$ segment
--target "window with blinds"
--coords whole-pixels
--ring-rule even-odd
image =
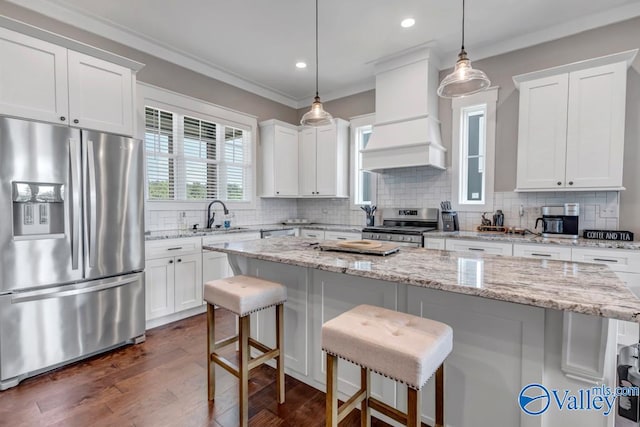
[[[218,199],[229,201],[249,201],[251,197],[250,186],[252,169],[250,133],[245,130],[184,115],[170,113],[147,107],[147,136],[147,178],[150,200],[185,200],[192,201]],[[156,182],[160,180],[163,169],[158,166],[158,159],[169,160],[167,168],[172,172],[167,174],[169,191],[160,191]],[[165,138],[170,136],[170,153],[158,152],[156,140],[161,128]],[[164,114],[169,114],[172,120],[170,125],[164,123]],[[166,128],[172,128],[167,134]]]
[[[146,153],[148,194],[149,200],[171,200],[175,198],[175,162],[176,158],[174,140],[174,118],[172,113],[147,107],[145,109],[145,143]]]

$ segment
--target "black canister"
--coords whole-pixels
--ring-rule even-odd
[[[504,215],[502,211],[503,210],[497,210],[495,214],[493,216],[493,225],[496,226],[504,226]]]

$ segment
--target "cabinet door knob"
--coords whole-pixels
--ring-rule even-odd
[[[280,194],[279,190],[278,192],[277,190],[276,194]]]
[[[168,260],[170,261],[167,263],[171,264],[175,261],[171,260]]]
[[[60,121],[65,121],[66,119],[66,117],[65,116],[61,116],[60,119]]]
[[[73,123],[78,124],[79,122],[79,120],[78,119],[74,119],[73,122]]]
[[[569,181],[569,185],[573,185],[573,181]]]
[[[181,259],[177,259],[177,261],[179,264],[182,260]]]
[[[558,186],[562,185],[561,181],[558,181],[557,184]]]

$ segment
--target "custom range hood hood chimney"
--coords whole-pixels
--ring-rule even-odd
[[[442,145],[440,129],[440,123],[437,118],[438,104],[437,88],[439,83],[438,62],[429,48],[421,47],[379,60],[375,63],[376,83],[375,103],[376,107],[376,117],[373,131],[366,148],[362,150],[363,170],[380,171],[387,169],[426,165],[445,170],[445,149]]]

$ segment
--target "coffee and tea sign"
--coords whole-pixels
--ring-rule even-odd
[[[583,237],[586,239],[613,240],[618,241],[634,241],[634,233],[627,231],[603,230],[583,230]]]

